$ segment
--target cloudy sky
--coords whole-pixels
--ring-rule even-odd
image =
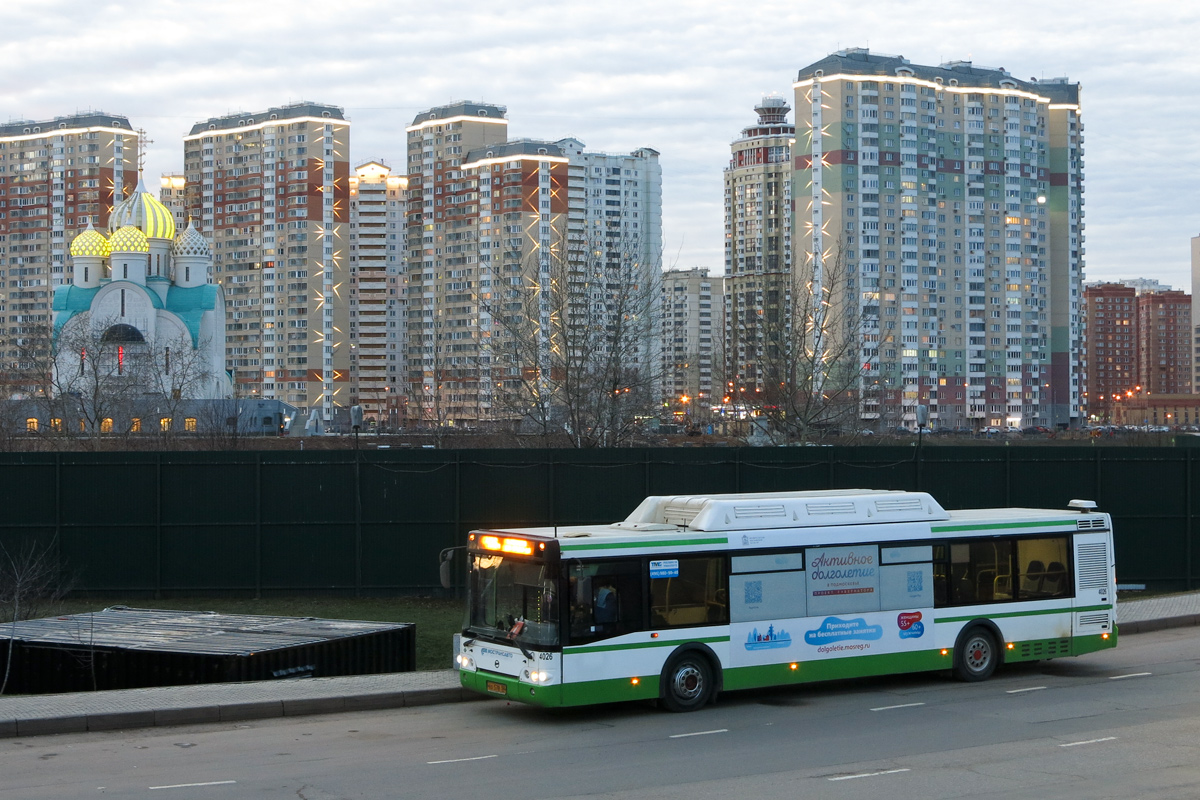
[[[123,114],[153,138],[147,161],[148,177],[182,168],[182,137],[197,120],[301,100],[340,104],[352,121],[352,161],[376,158],[403,165],[403,129],[421,109],[463,98],[507,105],[511,136],[553,139],[574,135],[596,151],[625,152],[646,145],[662,152],[665,265],[722,269],[722,177],[730,140],[755,119],[752,108],[765,93],[792,99],[791,83],[798,69],[842,47],[865,46],[928,65],[958,58],[1007,69],[1019,78],[1068,76],[1084,86],[1087,278],[1151,277],[1190,290],[1189,239],[1200,233],[1200,103],[1200,62],[1192,51],[1200,35],[1200,6],[1197,2],[1010,0],[986,11],[977,3],[913,0],[848,0],[838,3],[703,0],[511,2],[375,0],[209,0],[106,3],[102,0],[41,0],[5,6],[0,34],[0,121],[49,118],[90,109]]]

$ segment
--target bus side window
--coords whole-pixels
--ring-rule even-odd
[[[570,609],[570,639],[572,643],[581,643],[641,630],[644,626],[642,615],[642,559],[616,559],[611,561],[581,562],[571,565],[568,580],[568,598]]]
[[[1017,539],[1017,562],[1019,573],[1019,598],[1023,600],[1045,598],[1068,597],[1072,595],[1070,576],[1067,570],[1069,545],[1069,537],[1045,537],[1047,538]]]
[[[679,558],[678,576],[650,579],[651,628],[728,623],[729,611],[725,557],[703,557]]]

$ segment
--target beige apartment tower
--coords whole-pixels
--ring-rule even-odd
[[[399,425],[404,393],[400,383],[404,370],[404,243],[407,176],[393,174],[390,166],[380,161],[370,161],[356,167],[350,179],[350,229],[349,240],[351,287],[350,303],[351,371],[351,404],[361,405],[369,425],[391,428]]]
[[[707,417],[700,410],[721,402],[724,395],[722,363],[724,320],[723,306],[724,277],[710,276],[708,267],[687,270],[664,270],[662,277],[661,319],[662,325],[663,401],[665,405],[694,419]]]
[[[188,213],[214,244],[214,280],[224,287],[227,309],[227,356],[237,396],[277,399],[320,414],[327,424],[338,407],[349,406],[350,390],[349,146],[350,124],[339,107],[300,102],[255,113],[228,115],[197,123],[183,139]]]

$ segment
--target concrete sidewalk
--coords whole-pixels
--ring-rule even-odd
[[[436,671],[230,684],[211,684],[83,693],[0,697],[0,738],[242,720],[403,707],[485,699],[480,695],[460,688],[457,670]],[[1118,610],[1119,630],[1122,635],[1200,624],[1200,592],[1120,602]]]

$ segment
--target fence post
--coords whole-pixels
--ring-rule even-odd
[[[161,451],[156,454],[156,484],[155,535],[156,539],[155,546],[155,599],[162,599],[162,551],[163,547],[162,506],[163,485],[162,480],[162,455]]]
[[[355,597],[362,597],[362,566],[363,554],[362,531],[362,497],[361,474],[361,457],[356,441],[355,454],[354,483],[354,496],[355,500],[354,509],[355,537]]]
[[[1195,448],[1185,448],[1181,451],[1185,454],[1185,523],[1184,527],[1185,539],[1185,588],[1190,591],[1193,587],[1193,536],[1192,468],[1193,462],[1192,453]]]
[[[262,453],[258,451],[255,455],[255,595],[255,599],[261,599],[262,595],[262,474]]]
[[[56,558],[59,565],[63,564],[62,506],[61,487],[61,471],[63,452],[56,452],[54,460],[55,467],[54,474],[54,536],[56,551]]]
[[[555,468],[554,451],[551,449],[547,449],[547,486],[548,516],[550,524],[557,529],[559,522],[556,509],[555,500]]]
[[[455,449],[454,454],[454,520],[455,540],[466,542],[466,537],[461,537],[462,532],[461,498],[461,450]],[[461,574],[465,575],[465,571]]]
[[[1006,441],[1004,449],[1005,453],[1005,507],[1011,507],[1011,448]]]

